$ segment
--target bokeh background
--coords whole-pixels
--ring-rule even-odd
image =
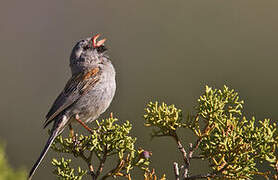
[[[45,1],[31,0],[2,0],[0,8],[0,72],[1,92],[0,111],[1,115],[0,138],[6,142],[8,158],[13,167],[24,167],[29,170],[39,154],[48,136],[47,131],[42,129],[44,118],[52,103],[65,84],[70,75],[68,64],[69,56],[72,48],[79,39],[92,35],[92,32],[101,32],[108,40],[106,44],[110,50],[110,54],[117,71],[117,78],[118,88],[113,102],[109,110],[101,117],[107,117],[111,111],[122,120],[129,120],[134,124],[133,135],[138,137],[138,146],[145,147],[153,152],[153,165],[159,174],[165,171],[168,178],[173,179],[172,164],[179,155],[174,143],[171,139],[166,138],[150,140],[150,130],[144,127],[142,117],[146,103],[152,100],[164,101],[170,104],[174,103],[183,109],[185,114],[191,110],[199,96],[203,91],[206,84],[219,88],[225,84],[239,91],[241,96],[245,101],[245,109],[248,117],[254,115],[260,119],[265,117],[277,120],[278,113],[277,108],[278,48],[278,0],[235,0],[231,1],[215,0],[49,0]],[[50,158],[57,155],[50,152],[36,173],[35,179],[45,180],[54,178],[51,172]],[[206,164],[195,163],[193,172],[206,171]],[[184,133],[183,140],[188,143],[192,141],[190,134]]]

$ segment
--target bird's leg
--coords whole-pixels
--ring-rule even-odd
[[[71,138],[73,138],[74,134],[74,131],[70,123],[69,125],[69,129]]]
[[[78,122],[88,131],[92,134],[94,133],[92,129],[88,127],[85,123],[81,121],[78,114],[77,115],[76,113],[75,118],[77,121]]]
[[[76,140],[76,137],[74,133],[74,129],[73,129],[71,124],[69,124],[70,137],[72,138],[73,142],[77,141]]]

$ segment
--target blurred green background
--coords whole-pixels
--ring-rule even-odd
[[[278,0],[236,0],[230,1],[214,0],[59,0],[38,1],[34,0],[3,0],[0,7],[0,73],[1,91],[0,111],[1,115],[0,138],[5,141],[8,158],[13,167],[20,167],[24,166],[29,169],[38,156],[48,136],[47,131],[42,129],[44,118],[52,103],[65,84],[70,75],[68,64],[69,56],[72,48],[79,39],[92,35],[92,32],[101,32],[108,40],[106,44],[109,48],[111,57],[117,71],[117,91],[112,105],[102,117],[106,117],[111,111],[122,120],[129,120],[134,124],[133,135],[138,137],[138,145],[153,151],[153,164],[156,168],[158,173],[166,172],[168,178],[173,179],[172,162],[176,160],[178,152],[173,141],[167,138],[150,140],[149,134],[150,130],[143,126],[143,109],[146,103],[152,100],[160,100],[184,108],[184,115],[191,110],[206,84],[216,87],[221,87],[225,84],[239,91],[246,104],[245,109],[249,116],[255,115],[259,118],[269,117],[277,120],[278,113],[277,108],[278,48]],[[34,179],[46,180],[52,178],[50,160],[55,154],[50,152],[38,170]],[[206,164],[195,163],[195,172],[206,170]],[[184,134],[183,139],[187,143],[192,141],[190,134]]]

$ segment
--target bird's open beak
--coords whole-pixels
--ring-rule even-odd
[[[98,41],[97,40],[100,36],[100,34],[96,34],[98,35],[93,36],[91,40],[92,40],[92,43],[94,48],[102,46],[106,40],[105,38]]]

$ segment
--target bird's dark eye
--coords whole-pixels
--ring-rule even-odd
[[[83,47],[84,50],[88,50],[90,47],[91,46],[87,45]]]

